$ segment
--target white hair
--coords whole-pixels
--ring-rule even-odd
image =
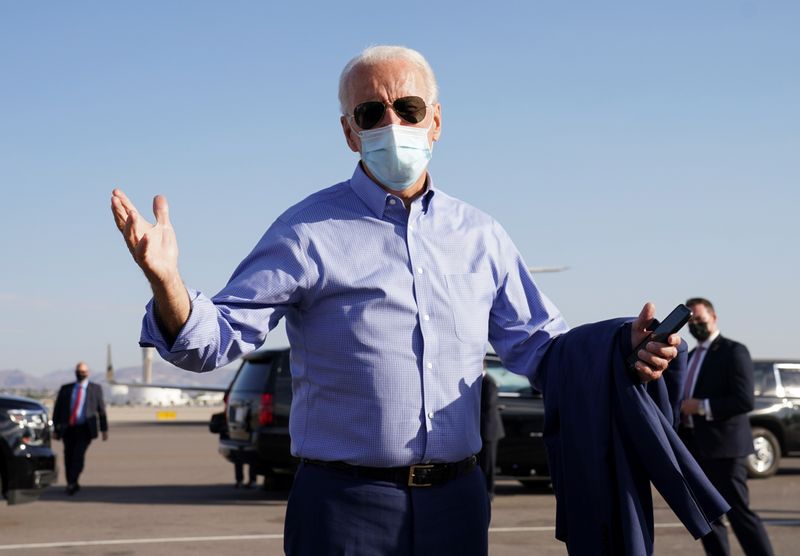
[[[405,61],[420,71],[425,89],[427,103],[436,103],[438,98],[438,88],[432,68],[424,57],[417,51],[403,46],[377,45],[368,47],[347,63],[340,76],[338,94],[341,112],[343,115],[347,114],[350,89],[350,80],[355,68],[362,66],[368,66],[385,61],[398,60]]]

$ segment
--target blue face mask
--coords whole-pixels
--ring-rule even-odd
[[[361,157],[366,166],[379,183],[395,191],[402,191],[414,184],[426,169],[432,155],[432,150],[428,140],[428,132],[430,128],[421,128],[392,124],[380,128],[361,131],[358,135],[361,141]]]

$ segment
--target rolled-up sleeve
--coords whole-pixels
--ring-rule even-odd
[[[147,304],[140,339],[140,346],[153,346],[164,359],[181,368],[198,372],[209,371],[224,365],[257,348],[263,343],[269,330],[273,329],[286,312],[299,304],[309,283],[308,268],[304,246],[293,228],[278,220],[267,231],[253,250],[240,264],[223,290],[211,298],[196,290],[188,289],[191,305],[190,316],[171,345],[161,331],[156,314],[153,299]]]

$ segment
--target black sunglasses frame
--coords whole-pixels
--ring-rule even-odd
[[[357,104],[351,115],[359,127],[364,130],[371,129],[381,121],[385,114],[387,106],[391,107],[398,116],[405,121],[412,124],[416,124],[422,122],[427,115],[427,107],[429,106],[422,97],[416,96],[407,96],[396,99],[390,103],[379,101],[368,101]]]

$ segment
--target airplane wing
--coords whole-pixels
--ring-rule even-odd
[[[528,267],[528,271],[532,273],[548,273],[566,271],[570,267],[566,266],[554,267],[541,266],[539,267]]]
[[[107,380],[108,384],[126,386],[130,388],[156,388],[196,392],[226,392],[229,387],[227,386],[191,386],[160,384],[150,383],[150,384],[131,382],[121,382],[114,380],[113,382]]]
[[[110,385],[117,385],[126,386],[130,388],[156,388],[195,392],[225,392],[230,388],[226,385],[215,386],[213,385],[205,386],[189,386],[170,384],[162,384],[139,382],[120,382],[115,379],[111,353],[111,346],[107,345],[107,352],[106,382]]]

